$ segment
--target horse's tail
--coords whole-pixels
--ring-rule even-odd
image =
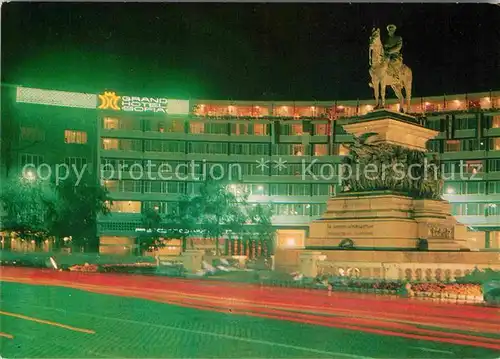
[[[371,88],[373,88],[374,87],[371,81],[369,84],[370,89]]]

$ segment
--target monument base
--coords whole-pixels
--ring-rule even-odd
[[[368,193],[346,193],[330,199],[327,204],[327,210],[320,219],[311,222],[309,236],[305,244],[306,249],[319,250],[354,247],[359,249],[392,250],[414,250],[419,249],[454,251],[466,249],[467,231],[465,226],[458,223],[450,213],[450,206],[448,202],[428,199],[421,200],[390,192],[372,192]]]
[[[277,271],[288,273],[298,271],[309,277],[314,277],[318,275],[325,275],[392,280],[417,280],[430,281],[453,280],[463,276],[477,268],[482,269],[489,268],[495,270],[500,270],[500,253],[490,252],[448,251],[403,251],[395,250],[391,251],[379,250],[334,250],[312,251],[301,249],[282,249],[276,251],[275,258]]]

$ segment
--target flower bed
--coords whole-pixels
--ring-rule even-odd
[[[151,274],[156,272],[157,268],[156,264],[148,263],[133,263],[129,264],[105,264],[100,266],[99,271],[105,273],[123,273],[144,274]]]
[[[423,293],[429,293],[442,294],[449,297],[451,296],[456,297],[464,296],[471,297],[481,297],[483,294],[482,290],[481,285],[473,283],[420,283],[416,284],[412,284],[410,289],[416,293],[414,294]]]
[[[68,271],[83,272],[98,272],[99,268],[97,265],[85,263],[84,265],[75,265],[68,268],[70,270]]]

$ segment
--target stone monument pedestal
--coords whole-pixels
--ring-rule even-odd
[[[384,192],[372,192],[370,193],[348,193],[329,199],[327,206],[327,210],[320,219],[313,221],[310,225],[309,237],[306,241],[306,248],[311,250],[320,249],[332,249],[351,245],[355,248],[362,249],[387,250],[416,250],[423,241],[427,241],[427,249],[432,250],[458,250],[466,248],[466,227],[458,223],[450,213],[449,202],[434,200],[417,200],[403,195]]]
[[[410,171],[411,166],[426,166],[426,141],[438,135],[437,131],[424,128],[418,120],[411,116],[384,110],[376,110],[343,126],[346,131],[357,137],[346,164],[356,167],[356,176],[345,176],[342,193],[328,200],[327,209],[321,218],[310,223],[309,236],[305,241],[305,250],[299,249],[277,252],[277,267],[300,270],[305,276],[313,277],[318,274],[351,275],[370,278],[436,280],[459,277],[477,266],[481,268],[498,268],[498,253],[469,252],[467,241],[469,233],[465,225],[458,223],[450,212],[450,204],[440,198],[442,189],[439,178],[430,175],[440,175],[437,167],[426,177],[425,167],[414,172]],[[365,171],[372,163],[376,168],[374,173],[379,177],[367,176],[359,179],[360,171]],[[392,166],[400,163],[408,175],[402,179],[397,177]],[[412,178],[415,173],[422,177]]]

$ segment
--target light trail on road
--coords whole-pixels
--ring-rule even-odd
[[[133,275],[62,272],[14,268],[4,268],[1,279],[20,283],[59,286],[118,296],[141,298],[195,309],[297,322],[391,336],[487,348],[500,351],[500,314],[498,309],[467,305],[458,305],[427,302],[419,302],[403,298],[337,293],[328,296],[322,291],[298,289],[261,287],[254,285],[198,280],[192,280]]]

